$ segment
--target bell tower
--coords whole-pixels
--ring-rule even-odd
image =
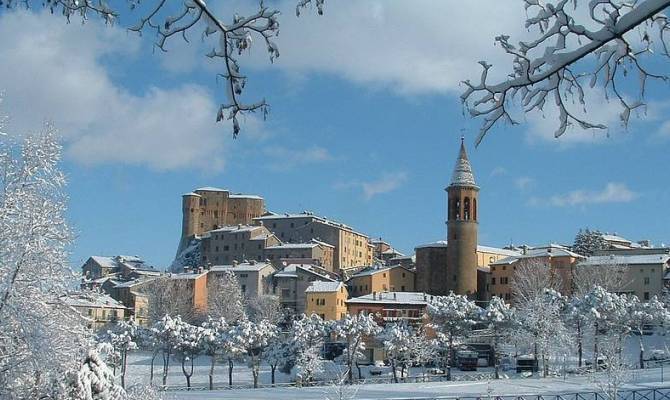
[[[468,159],[464,143],[464,139],[462,136],[460,149],[449,186],[445,189],[448,195],[447,220],[447,274],[445,283],[446,289],[455,293],[474,297],[477,293],[477,252],[478,238],[478,200],[479,188],[476,184],[470,163]]]

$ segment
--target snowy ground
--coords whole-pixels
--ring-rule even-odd
[[[357,391],[355,399],[368,399],[422,397],[494,394],[522,394],[527,393],[580,391],[595,387],[592,379],[581,376],[568,376],[566,380],[560,377],[543,379],[533,378],[523,378],[511,371],[506,371],[507,379],[489,383],[485,380],[473,381],[402,383],[396,384],[392,383],[356,385]],[[276,371],[276,381],[279,387],[255,389],[241,388],[251,386],[252,382],[251,372],[244,363],[236,361],[233,374],[234,389],[223,389],[211,392],[199,390],[189,392],[179,391],[172,391],[175,399],[282,399],[324,399],[330,389],[326,387],[296,388],[286,386],[293,381],[295,377]],[[127,376],[125,380],[129,383],[149,383],[150,352],[136,352],[129,355]],[[661,377],[661,368],[656,368],[632,372],[630,383],[638,385],[670,380],[670,365],[663,371],[665,376]],[[196,359],[195,371],[191,380],[194,388],[206,388],[208,383],[209,358],[204,356]],[[168,386],[173,387],[185,386],[185,379],[179,363],[174,358],[169,371]],[[666,336],[643,336],[647,352],[666,349],[667,341]],[[632,365],[637,364],[639,348],[638,336],[631,336],[626,345],[626,357]],[[228,381],[228,373],[227,362],[217,364],[215,371],[215,384],[217,388],[226,388]],[[339,372],[343,371],[343,366],[328,362],[320,378],[331,380]],[[154,383],[160,384],[162,377],[162,359],[160,355],[155,359],[154,376]],[[261,385],[270,385],[270,368],[263,364],[260,376]],[[463,374],[470,380],[474,377],[472,372],[460,372],[456,368],[453,372],[457,380]],[[421,368],[413,368],[410,372],[411,377],[419,377],[423,374]],[[370,367],[362,367],[364,379],[377,378],[370,376]],[[390,369],[386,368],[381,376],[390,379],[391,375]],[[476,374],[491,372],[492,368],[480,368]],[[585,344],[585,358],[590,357],[589,346]]]
[[[523,395],[585,392],[598,389],[590,377],[570,377],[565,380],[561,378],[542,378],[512,379],[475,382],[445,382],[398,384],[376,384],[356,385],[349,398],[361,400],[427,398],[442,396],[455,397],[473,397],[490,395]],[[176,400],[199,399],[275,400],[321,400],[329,398],[335,398],[334,388],[322,387],[298,388],[277,387],[279,388],[242,389],[212,391],[170,392],[171,398]],[[649,369],[632,374],[630,382],[626,384],[625,388],[637,388],[668,387],[668,383],[661,382],[661,374],[660,369]],[[670,373],[665,371],[665,382],[670,378]]]

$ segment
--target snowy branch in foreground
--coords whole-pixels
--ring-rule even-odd
[[[557,0],[550,2],[535,0],[523,0],[528,15],[526,27],[537,32],[534,40],[520,42],[515,46],[507,35],[500,35],[494,39],[513,60],[513,71],[503,82],[491,82],[489,75],[492,65],[485,61],[479,62],[483,69],[479,82],[464,81],[467,88],[460,98],[472,117],[482,117],[483,121],[476,143],[480,143],[491,128],[500,121],[517,124],[510,112],[514,99],[519,100],[524,112],[543,111],[547,101],[552,101],[559,112],[559,124],[554,137],[560,137],[569,126],[576,124],[584,129],[606,129],[604,125],[592,122],[579,115],[569,106],[586,107],[585,88],[594,88],[599,81],[608,96],[613,96],[623,108],[619,118],[625,127],[632,111],[644,105],[645,88],[648,79],[669,81],[670,77],[662,73],[653,72],[641,63],[641,56],[657,53],[657,57],[670,58],[670,21],[661,11],[670,6],[670,0],[588,0],[588,10],[583,10],[584,0]],[[639,96],[631,101],[622,90],[620,82],[630,74],[638,74]],[[578,23],[580,10],[587,15],[587,25],[593,29]],[[595,63],[579,63],[592,53],[595,57]],[[639,36],[631,34],[636,29]]]
[[[279,34],[279,11],[269,8],[260,0],[258,12],[248,16],[233,14],[229,23],[218,17],[204,0],[182,0],[171,2],[164,0],[125,0],[132,11],[142,9],[143,15],[136,24],[128,29],[140,34],[146,31],[154,32],[156,36],[155,47],[166,52],[166,45],[171,38],[180,37],[189,43],[188,33],[200,29],[203,39],[210,37],[216,38],[216,44],[206,57],[222,60],[223,71],[217,75],[225,79],[225,89],[226,101],[218,107],[217,121],[230,120],[233,126],[233,138],[240,133],[239,117],[247,113],[261,111],[265,119],[269,110],[269,105],[264,99],[254,102],[244,102],[241,98],[248,79],[242,74],[238,57],[251,48],[254,39],[259,39],[264,44],[272,63],[279,55],[278,45],[272,40]],[[110,7],[104,0],[49,0],[40,4],[54,13],[61,13],[70,23],[71,17],[79,16],[85,22],[91,14],[97,15],[110,24],[115,22],[119,17],[119,11]],[[300,16],[300,10],[314,4],[320,16],[323,12],[324,0],[299,0],[296,7],[296,14]],[[29,8],[34,1],[28,0],[0,0],[0,6],[11,8],[19,4]]]

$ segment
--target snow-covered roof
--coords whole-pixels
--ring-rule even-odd
[[[586,266],[618,265],[651,265],[668,264],[668,260],[670,260],[670,255],[666,254],[645,254],[643,255],[615,255],[591,256],[580,262],[579,265]]]
[[[235,265],[215,265],[210,268],[210,271],[217,272],[225,271],[242,272],[257,272],[269,267],[274,268],[271,263],[261,262],[246,262]]]
[[[105,294],[99,293],[71,293],[60,298],[63,303],[70,306],[77,307],[106,308],[125,309],[126,307],[116,300]]]
[[[195,192],[201,191],[220,192],[227,192],[228,190],[220,188],[215,187],[211,187],[207,186],[208,187],[203,187],[196,189],[195,188]]]
[[[521,253],[517,251],[513,250],[481,245],[477,245],[477,252],[497,254],[503,255],[512,256],[520,255]],[[415,247],[415,249],[430,248],[443,248],[448,246],[448,242],[445,240],[440,240],[435,242],[419,245]]]
[[[454,168],[450,185],[453,186],[477,186],[474,177],[470,163],[468,159],[463,139],[462,138],[459,154]]]
[[[379,273],[389,271],[396,268],[401,268],[409,272],[413,272],[401,265],[395,265],[391,266],[380,266],[382,267],[375,266],[371,266],[364,269],[351,276],[350,280],[351,279],[366,276],[370,276]]]
[[[350,299],[346,301],[349,304],[367,304],[371,303],[386,304],[403,304],[426,305],[432,296],[421,292],[382,292],[378,293],[374,293]]]
[[[339,291],[344,284],[338,281],[313,281],[310,285],[305,291],[306,293],[311,292],[317,292],[321,293],[326,292],[335,292]]]
[[[345,224],[330,220],[325,217],[318,216],[310,212],[305,211],[301,213],[285,213],[281,214],[273,213],[269,213],[260,217],[253,218],[254,220],[261,221],[271,220],[292,219],[309,218],[328,225],[346,230],[359,235],[364,236],[367,238],[368,236],[362,233],[356,231],[352,228]]]
[[[196,193],[192,192],[187,192],[189,193],[185,193],[181,196],[183,197],[188,196],[203,197],[202,196]]]
[[[266,250],[272,250],[293,249],[311,249],[320,245],[313,243],[284,243],[278,245],[270,246],[266,247]]]
[[[238,199],[236,198],[243,199],[252,199],[263,200],[263,197],[256,195],[244,194],[238,193],[236,194],[231,194],[230,193],[229,198],[234,199]]]
[[[226,225],[210,231],[208,233],[217,233],[240,232],[245,232],[259,230],[264,228],[260,226],[248,225],[243,225],[239,224],[237,225]]]
[[[404,256],[404,254],[396,249],[391,247],[392,248],[387,249],[387,250],[382,252],[382,254],[396,254],[402,256]]]
[[[514,255],[504,258],[493,263],[490,265],[508,265],[516,263],[516,262],[521,259],[555,257],[563,257],[582,258],[584,257],[569,250],[565,247],[560,245],[552,244],[547,246],[531,248],[527,249],[525,253],[515,253]]]
[[[158,277],[149,277],[151,278],[137,279],[124,282],[120,282],[114,285],[115,288],[132,288],[132,287],[147,283],[155,280]]]
[[[90,258],[94,260],[97,263],[104,268],[116,268],[117,264],[115,260],[111,257],[103,256],[91,256]]]
[[[171,280],[172,279],[179,280],[186,280],[197,279],[201,277],[206,274],[206,270],[201,273],[195,273],[191,272],[185,273],[174,273],[170,275]]]
[[[274,277],[285,278],[297,278],[298,275],[297,272],[299,270],[312,274],[329,281],[336,281],[335,277],[336,275],[316,265],[310,264],[289,264],[280,271],[275,274]]]
[[[607,233],[601,235],[603,239],[609,242],[615,242],[627,244],[629,245],[634,243],[632,241],[624,238],[615,234],[607,234]]]

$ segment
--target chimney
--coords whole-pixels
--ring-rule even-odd
[[[397,300],[397,293],[395,292],[393,292],[393,299],[396,300]]]
[[[183,272],[185,273],[189,273],[190,271],[190,267],[188,266],[184,266],[183,268]]]

